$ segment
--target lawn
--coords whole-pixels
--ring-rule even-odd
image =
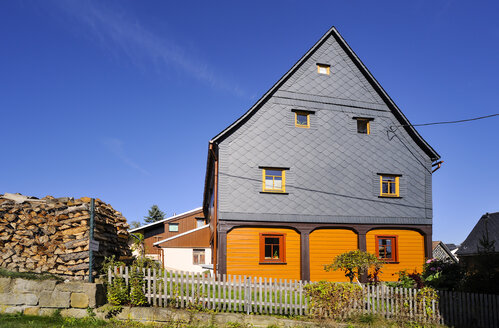
[[[31,316],[19,314],[0,314],[0,327],[5,328],[72,328],[70,327],[87,328],[99,327],[106,328],[136,328],[173,327],[177,328],[186,326],[176,324],[168,326],[164,324],[160,325],[144,324],[138,322],[126,321],[126,322],[114,320],[107,321],[96,319],[92,317],[82,318],[84,319],[69,318],[65,318],[56,315],[52,316]]]

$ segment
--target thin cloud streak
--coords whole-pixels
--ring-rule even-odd
[[[65,13],[87,26],[103,45],[107,45],[109,41],[121,48],[135,64],[143,57],[161,66],[175,66],[186,72],[193,77],[209,85],[214,88],[229,92],[240,97],[247,97],[246,93],[238,86],[220,77],[202,60],[190,57],[182,47],[174,42],[160,37],[142,26],[135,18],[117,13],[114,7],[112,11],[92,1],[68,1],[55,2]]]
[[[146,170],[141,167],[126,155],[123,147],[123,143],[120,139],[114,138],[109,138],[102,140],[102,144],[114,155],[120,159],[123,163],[132,168],[140,172],[145,175],[150,175],[150,173]]]

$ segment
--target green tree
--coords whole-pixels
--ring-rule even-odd
[[[131,221],[129,225],[130,226],[130,230],[131,229],[139,228],[141,226],[140,222],[136,221]]]
[[[342,270],[345,272],[345,276],[349,278],[352,283],[354,278],[358,279],[360,272],[367,271],[371,268],[378,269],[382,267],[383,263],[374,255],[370,253],[364,251],[358,250],[354,250],[339,255],[335,258],[333,263],[324,266],[325,271],[338,270]]]
[[[159,221],[165,219],[165,213],[161,211],[157,205],[152,205],[151,209],[148,211],[148,215],[144,217],[145,219],[144,221],[147,223],[151,223]]]

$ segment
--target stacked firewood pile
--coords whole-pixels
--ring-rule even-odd
[[[23,272],[46,272],[76,279],[82,279],[88,275],[89,256],[90,198],[84,197],[79,199],[67,198],[56,198],[49,196],[39,199],[18,194],[9,194],[0,195],[0,266],[9,270]],[[127,243],[129,235],[127,231],[128,225],[125,218],[108,204],[96,199],[94,214],[94,239],[99,242],[99,251],[94,252],[95,257],[94,266],[98,271],[104,257],[114,255],[119,259],[126,260],[131,258],[131,252]]]

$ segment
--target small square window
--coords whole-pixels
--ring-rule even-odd
[[[323,74],[328,75],[330,74],[330,65],[324,64],[317,64],[317,71],[319,74]]]
[[[196,265],[205,264],[205,250],[203,249],[193,249],[193,264]]]
[[[387,197],[398,197],[399,195],[399,176],[391,175],[380,175],[380,196]]]
[[[305,112],[301,112],[297,111],[296,113],[295,111],[295,126],[298,127],[309,128],[310,126],[310,114]]]
[[[196,218],[196,226],[197,228],[201,227],[205,225],[205,220],[202,218]]]
[[[273,234],[271,233],[265,234],[261,233],[260,236],[260,263],[286,263],[285,252],[285,234]]]
[[[170,223],[169,226],[169,232],[178,232],[179,230],[179,224],[177,223]]]
[[[263,192],[285,192],[285,169],[263,169],[262,176],[263,174]]]
[[[397,243],[397,236],[376,236],[376,254],[378,259],[382,260],[386,262],[398,262]]]
[[[370,134],[370,120],[368,119],[359,119],[361,118],[357,119],[357,132],[361,134]]]

